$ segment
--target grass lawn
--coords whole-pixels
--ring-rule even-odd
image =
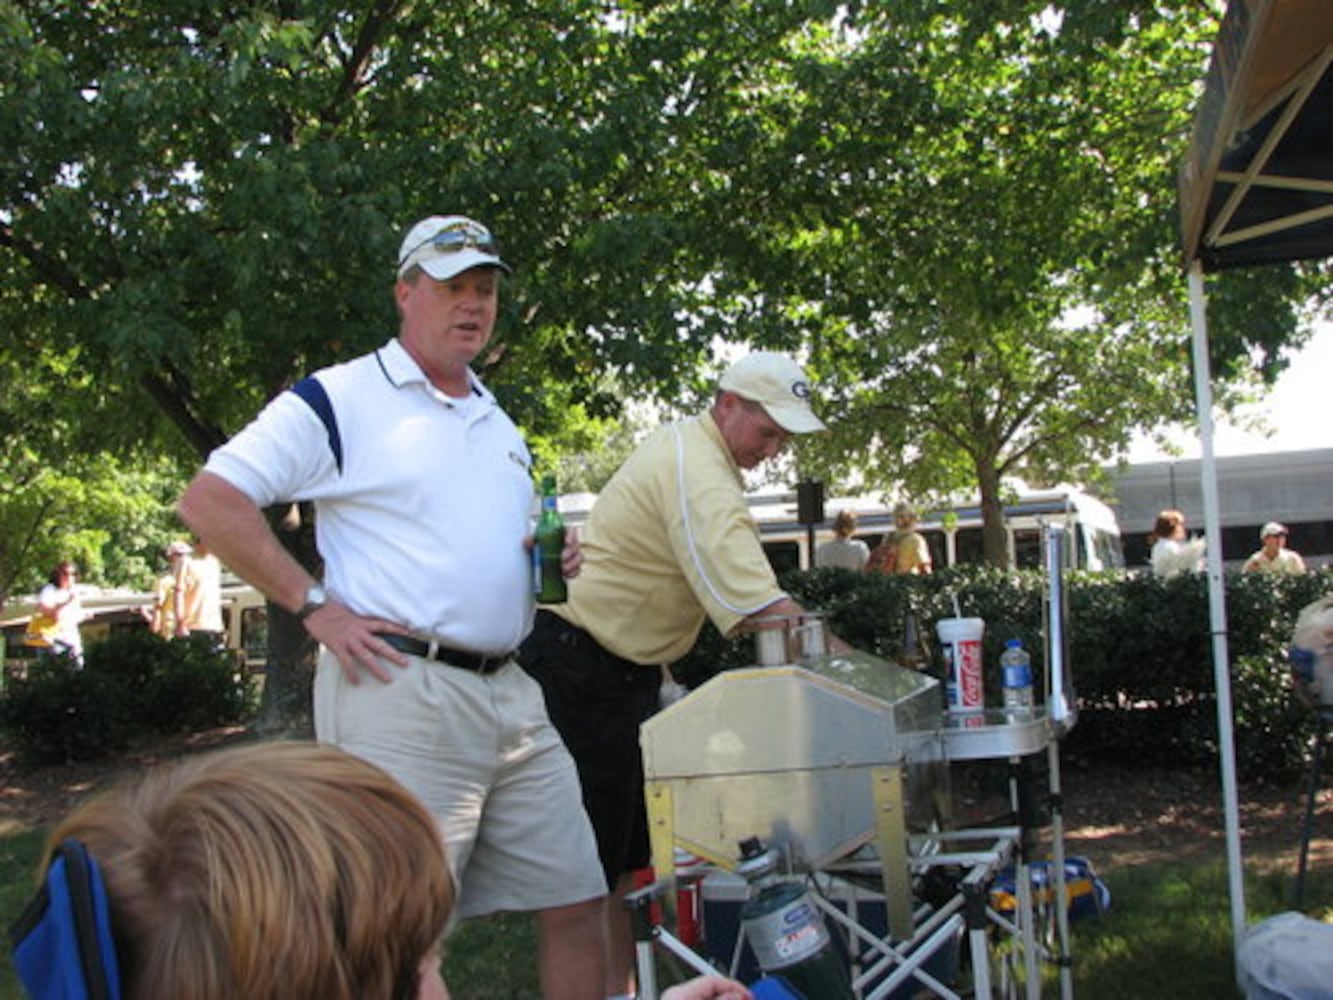
[[[1073,994],[1080,1000],[1236,1000],[1222,817],[1216,775],[1211,772],[1168,771],[1142,767],[1072,766],[1064,770],[1066,853],[1088,857],[1113,894],[1109,912],[1073,923]],[[5,792],[0,798],[0,929],[7,929],[30,897],[45,828],[73,804],[125,771],[249,736],[243,732],[217,732],[94,765],[23,770],[0,757]],[[539,997],[535,967],[536,937],[532,919],[522,914],[465,922],[449,939],[446,954],[447,981],[456,1000],[521,1000]],[[1261,783],[1243,786],[1240,796],[1248,919],[1251,924],[1290,908],[1304,789]],[[1316,819],[1304,909],[1309,916],[1333,921],[1333,792],[1327,772]],[[987,826],[994,806],[994,783],[985,774],[955,774],[953,791],[960,826]],[[22,1000],[5,947],[0,955],[0,1000]],[[664,985],[678,980],[675,964],[659,963],[659,979]],[[1054,968],[1047,968],[1045,996],[1058,996]]]
[[[1215,861],[1158,862],[1113,868],[1099,872],[1113,892],[1109,913],[1073,924],[1074,994],[1081,1000],[1121,1000],[1151,998],[1215,1000],[1240,996],[1234,984],[1225,862],[1220,858]],[[464,924],[451,939],[447,959],[449,985],[456,1000],[520,1000],[538,997],[534,965],[535,935],[531,919],[524,916],[506,916]],[[7,928],[28,898],[33,870],[42,844],[42,831],[28,830],[0,838],[0,918]],[[1248,873],[1245,883],[1251,923],[1290,908],[1291,870]],[[1326,867],[1312,871],[1306,886],[1306,913],[1333,920],[1333,872]],[[0,1000],[22,1000],[6,951],[0,970]],[[1052,984],[1046,995],[1056,995]]]
[[[1222,858],[1214,862],[1182,864],[1167,862],[1127,867],[1102,874],[1113,892],[1110,912],[1074,925],[1074,994],[1081,1000],[1127,1000],[1131,998],[1160,998],[1170,1000],[1240,997],[1235,985],[1226,864]],[[1292,871],[1288,870],[1246,875],[1245,890],[1249,923],[1291,909]],[[1333,920],[1333,872],[1325,870],[1306,877],[1305,913],[1324,920]]]

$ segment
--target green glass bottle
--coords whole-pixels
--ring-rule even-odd
[[[898,665],[907,669],[918,670],[928,669],[931,664],[931,657],[925,643],[925,638],[921,631],[915,609],[909,603],[904,618],[902,642],[897,660]]]
[[[558,510],[555,476],[548,474],[542,478],[542,493],[541,512],[534,531],[534,541],[532,553],[533,591],[538,603],[548,604],[561,603],[567,600],[567,589],[561,564],[566,535],[565,523]]]

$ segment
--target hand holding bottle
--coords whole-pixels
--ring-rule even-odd
[[[539,603],[551,604],[567,601],[566,579],[577,575],[583,561],[576,533],[567,530],[558,508],[555,478],[549,474],[542,478],[542,509],[533,534],[531,547],[534,596]]]

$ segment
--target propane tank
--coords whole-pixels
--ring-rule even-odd
[[[830,936],[822,915],[808,892],[800,883],[773,879],[777,858],[777,852],[765,849],[759,838],[750,838],[740,843],[741,859],[736,871],[750,883],[751,895],[741,910],[741,928],[763,972],[780,978],[806,1000],[854,1000],[847,964]]]

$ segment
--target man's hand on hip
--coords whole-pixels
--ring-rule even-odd
[[[363,668],[379,681],[389,683],[391,675],[381,661],[387,660],[400,667],[407,666],[408,658],[379,637],[376,633],[392,633],[411,636],[411,630],[399,624],[378,618],[361,616],[335,601],[331,600],[305,617],[304,626],[312,637],[336,656],[349,683],[356,684],[360,682],[360,669]]]

